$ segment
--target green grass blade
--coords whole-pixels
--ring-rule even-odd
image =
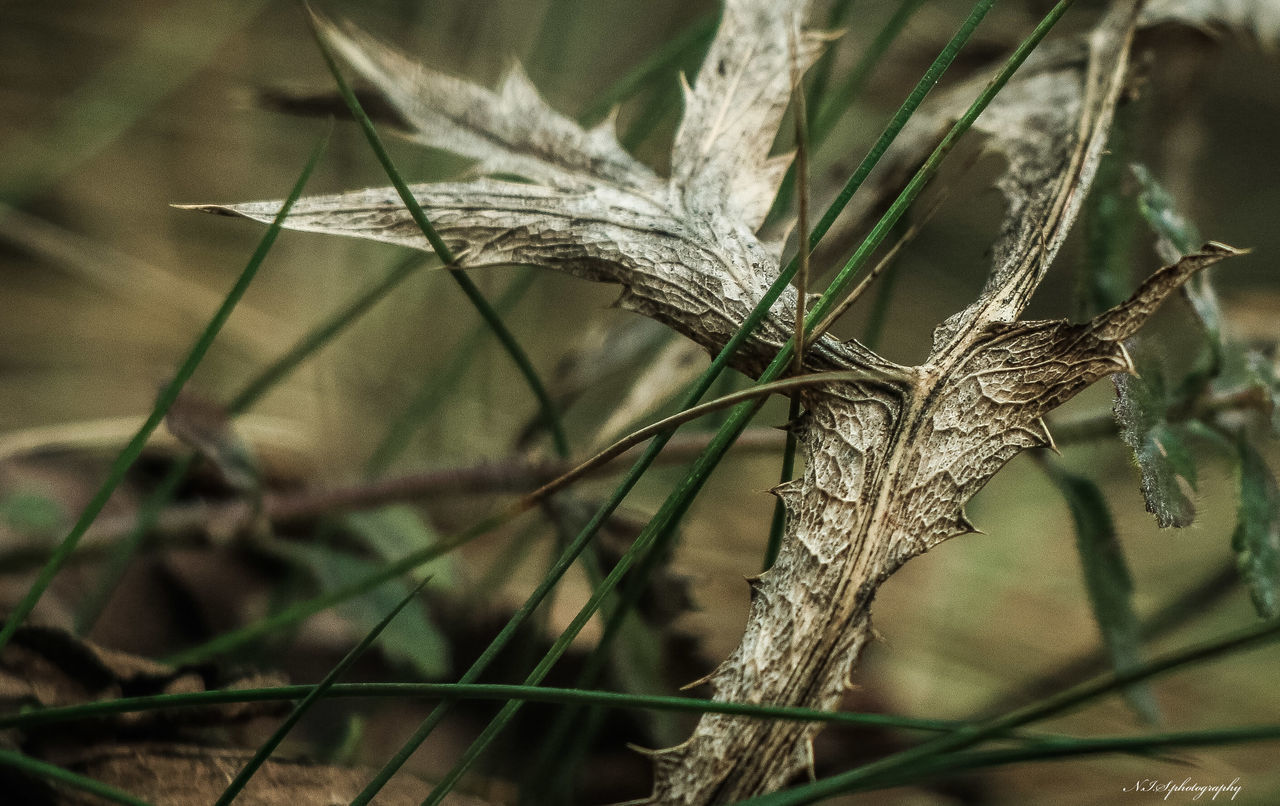
[[[556,407],[524,350],[477,286],[459,267],[456,257],[440,237],[392,161],[371,121],[343,76],[331,51],[313,16],[310,16],[314,38],[334,79],[340,94],[412,218],[446,267],[450,275],[502,345],[528,385],[540,408],[545,422],[550,430],[555,450],[564,457],[569,453],[568,442]]]
[[[983,741],[1005,735],[1008,731],[1064,713],[1100,697],[1177,669],[1275,641],[1280,635],[1280,620],[1271,620],[1153,660],[1126,672],[1110,674],[1059,693],[1043,700],[847,772],[808,785],[746,801],[757,806],[796,806],[852,790],[866,783],[902,773],[909,774],[919,765],[949,753],[965,749]]]
[[[500,684],[415,683],[334,683],[327,690],[327,699],[356,698],[479,700],[506,701],[513,700],[567,705],[578,704],[601,705],[632,710],[651,710],[681,713],[719,713],[769,719],[787,719],[838,724],[875,726],[940,734],[963,729],[971,723],[950,720],[922,719],[881,714],[838,712],[670,696],[621,694],[615,692]],[[317,689],[316,685],[294,685],[140,696],[93,702],[78,705],[34,709],[0,716],[0,729],[22,729],[100,719],[114,715],[171,709],[204,708],[217,705],[302,700]]]
[[[292,711],[271,736],[260,745],[254,755],[230,783],[216,802],[214,806],[228,806],[242,791],[257,770],[261,767],[313,704],[323,697],[378,638],[395,617],[420,594],[428,579],[424,579],[373,627],[356,646],[349,651],[302,700],[297,703]]]
[[[149,437],[160,424],[254,278],[261,264],[274,244],[288,211],[299,196],[324,150],[328,139],[327,134],[314,150],[291,192],[228,295],[198,338],[172,379],[161,392],[153,410],[142,426],[113,462],[107,477],[81,514],[67,536],[53,553],[22,600],[13,610],[0,633],[0,650],[6,645],[19,625],[30,613],[52,580],[74,551],[78,543],[141,453]]]
[[[1049,476],[1066,500],[1073,520],[1088,599],[1114,669],[1119,672],[1141,666],[1141,628],[1133,603],[1133,584],[1106,500],[1097,485],[1090,479],[1063,471],[1045,462]],[[1135,686],[1124,690],[1125,699],[1142,720],[1154,724],[1160,720],[1158,705],[1149,686]]]
[[[8,767],[88,793],[114,803],[125,804],[129,806],[151,806],[147,802],[95,780],[69,771],[61,767],[32,758],[16,751],[0,748],[0,766]]]
[[[812,135],[815,142],[822,142],[833,130],[838,119],[860,96],[872,72],[904,29],[912,16],[924,4],[924,0],[903,0],[873,40],[869,47],[839,86],[823,99],[815,98],[816,107],[813,114]]]
[[[407,279],[424,266],[425,261],[420,254],[413,253],[395,263],[382,279],[368,288],[307,333],[284,354],[264,368],[227,403],[227,411],[233,415],[241,414],[256,404],[265,394],[397,288]]]
[[[905,27],[908,20],[922,4],[923,0],[903,0],[850,73],[834,92],[828,93],[821,72],[817,74],[809,94],[813,100],[809,110],[809,133],[814,144],[822,144],[832,132],[841,115],[857,99],[872,71],[881,61],[885,53]],[[771,221],[790,208],[796,181],[796,167],[793,163],[784,177],[770,215]],[[832,7],[832,18],[841,10],[836,7]]]
[[[809,71],[809,86],[805,93],[811,101],[807,110],[807,127],[811,133],[816,123],[816,117],[822,103],[826,100],[828,89],[834,66],[836,49],[833,45],[824,50],[822,55]],[[831,5],[825,25],[826,31],[838,31],[844,26],[849,17],[853,7],[853,0],[836,0]]]

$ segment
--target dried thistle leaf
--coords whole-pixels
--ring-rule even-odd
[[[689,210],[721,221],[742,222],[753,232],[761,226],[791,160],[790,154],[769,159],[771,146],[791,95],[793,69],[803,73],[821,53],[824,37],[800,30],[808,2],[761,3],[756,0],[726,0],[721,25],[692,87],[685,87],[685,114],[676,136],[672,154],[672,184]]]
[[[628,154],[614,137],[612,116],[590,131],[548,107],[518,65],[512,66],[495,92],[427,68],[349,24],[340,27],[320,18],[321,32],[346,61],[382,94],[409,125],[409,136],[418,142],[477,160],[482,172],[514,174],[552,185],[611,184],[632,188],[660,189],[663,183],[652,172]]]
[[[1133,368],[1122,345],[1164,300],[1196,272],[1238,251],[1213,243],[1153,274],[1124,302],[1084,323],[1018,320],[1073,222],[1097,168],[1124,81],[1138,4],[1119,2],[1086,39],[1050,52],[979,119],[1010,160],[1001,186],[1010,200],[991,278],[977,300],[937,329],[932,355],[920,367],[900,367],[856,343],[824,338],[805,353],[806,368],[865,371],[868,380],[819,386],[805,392],[806,415],[796,428],[804,451],[805,476],[777,489],[788,514],[782,550],[770,571],[754,582],[750,618],[740,647],[708,680],[718,699],[831,708],[840,700],[853,664],[870,634],[870,603],[879,584],[907,560],[951,537],[973,530],[962,507],[1009,459],[1025,448],[1052,444],[1041,417],[1097,379]],[[491,179],[418,186],[414,191],[446,241],[463,248],[463,266],[530,263],[623,285],[622,305],[672,326],[708,350],[717,351],[737,328],[779,270],[777,253],[754,236],[784,162],[765,160],[788,94],[792,58],[805,65],[815,51],[817,38],[799,29],[807,2],[729,0],[721,29],[688,99],[673,156],[673,177],[658,194],[645,177],[622,171],[594,172],[544,159],[536,145],[488,120],[472,128],[494,131],[500,155],[488,157],[462,136],[458,148],[494,166],[523,162],[539,184],[502,183]],[[656,785],[648,804],[726,803],[777,788],[808,765],[815,726],[706,715],[687,742],[654,755]],[[301,201],[285,226],[427,247],[392,193],[377,190]],[[735,367],[757,375],[790,334],[797,298],[789,292],[735,358]],[[578,156],[588,151],[571,131],[552,125],[520,89],[509,102]],[[443,108],[460,99],[500,108],[504,94],[459,87]],[[264,220],[275,213],[278,203],[203,208]]]

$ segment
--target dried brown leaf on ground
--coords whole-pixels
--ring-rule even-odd
[[[1041,417],[1094,381],[1132,368],[1122,344],[1193,272],[1238,252],[1213,243],[1152,275],[1126,302],[1084,323],[1019,319],[1067,234],[1095,173],[1124,84],[1139,5],[1119,2],[1086,37],[1050,49],[1001,95],[978,124],[1008,161],[1000,186],[1009,203],[988,282],[975,301],[937,327],[931,355],[920,366],[898,366],[859,344],[825,337],[805,352],[807,370],[856,369],[870,378],[802,392],[807,412],[799,423],[805,476],[778,489],[788,514],[783,546],[775,566],[754,582],[750,618],[740,648],[709,677],[716,699],[833,708],[839,703],[858,655],[870,635],[870,604],[880,583],[910,558],[972,529],[962,507],[1014,454],[1052,443]],[[546,107],[518,72],[496,94],[419,69],[366,37],[329,27],[326,34],[364,77],[382,90],[425,141],[478,159],[481,171],[520,171],[533,185],[488,178],[416,186],[413,191],[464,267],[524,262],[623,285],[622,305],[672,326],[711,352],[721,348],[779,271],[779,256],[754,235],[789,158],[767,156],[790,93],[788,41],[798,42],[802,66],[812,59],[821,38],[801,31],[808,3],[730,0],[712,49],[686,96],[686,116],[676,136],[670,179],[661,179],[622,153],[606,127],[586,131]],[[707,715],[686,743],[655,754],[654,804],[725,803],[777,788],[810,765],[813,726]],[[384,188],[299,201],[285,226],[429,248],[392,190]],[[734,361],[737,369],[757,375],[790,334],[797,297],[789,290]],[[278,201],[202,208],[267,222],[279,207]]]
[[[67,768],[150,802],[167,806],[207,806],[219,798],[231,778],[253,757],[253,750],[214,748],[168,743],[138,743],[98,749],[66,763]],[[349,802],[360,791],[372,771],[303,761],[267,760],[247,785],[238,802],[259,806],[299,806],[303,804],[339,804]],[[431,791],[428,783],[404,774],[394,780],[380,793],[378,802],[390,806],[415,806]],[[52,801],[48,806],[98,806],[106,801],[70,790]],[[451,806],[483,806],[487,801],[457,794],[445,802]]]
[[[167,806],[204,806],[217,800],[232,777],[252,758],[255,750],[211,743],[212,730],[234,727],[264,717],[281,717],[290,710],[287,702],[252,702],[119,714],[77,723],[73,730],[59,724],[0,733],[0,741],[18,745],[29,755],[49,761],[150,802]],[[268,687],[286,682],[276,675],[231,676],[212,666],[174,668],[136,655],[102,648],[58,629],[21,627],[0,658],[0,699],[9,709],[21,706],[60,707],[137,696]],[[268,761],[248,785],[242,801],[265,806],[347,802],[362,788],[371,771],[312,762],[277,759]],[[22,803],[32,806],[66,806],[107,802],[82,792],[32,781]],[[380,796],[379,803],[416,804],[431,790],[428,784],[411,776],[400,776]],[[477,806],[485,801],[460,795],[450,802],[463,806]]]

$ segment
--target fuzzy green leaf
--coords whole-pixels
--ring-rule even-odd
[[[1149,512],[1153,513],[1162,528],[1189,526],[1194,519],[1195,511],[1194,497],[1197,479],[1195,459],[1186,443],[1182,430],[1170,424],[1166,418],[1169,402],[1158,366],[1153,363],[1142,376],[1116,375],[1113,380],[1118,391],[1114,409],[1124,442],[1133,450],[1135,460],[1141,472],[1141,489]]]
[[[1239,458],[1239,495],[1238,522],[1232,541],[1240,572],[1248,586],[1254,604],[1260,616],[1270,619],[1280,615],[1280,495],[1275,478],[1263,458],[1244,438],[1238,440]]]
[[[1132,602],[1133,585],[1121,545],[1117,539],[1111,515],[1104,496],[1096,484],[1087,478],[1055,470],[1051,474],[1067,502],[1074,522],[1085,585],[1091,605],[1114,669],[1120,673],[1139,667],[1142,662],[1140,627]],[[1127,701],[1140,718],[1149,723],[1159,722],[1159,711],[1150,686],[1142,684],[1128,687],[1123,692]]]
[[[1163,261],[1173,262],[1183,255],[1195,251],[1204,242],[1196,226],[1179,211],[1172,196],[1161,186],[1144,166],[1134,163],[1132,170],[1141,187],[1139,206],[1141,213],[1157,236],[1156,251]],[[1205,333],[1210,357],[1210,375],[1215,372],[1223,357],[1223,340],[1220,307],[1207,272],[1202,272],[1183,286],[1183,294],[1191,306]]]

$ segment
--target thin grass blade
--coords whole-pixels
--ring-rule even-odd
[[[13,610],[0,633],[0,650],[6,645],[19,625],[31,612],[53,579],[72,554],[80,540],[139,456],[151,434],[156,430],[209,349],[219,332],[246,291],[276,239],[289,210],[299,197],[328,142],[327,133],[314,150],[279,213],[266,232],[236,283],[192,347],[173,378],[161,392],[154,408],[142,426],[113,462],[107,477],[89,502],[68,534],[51,556],[22,600]]]

